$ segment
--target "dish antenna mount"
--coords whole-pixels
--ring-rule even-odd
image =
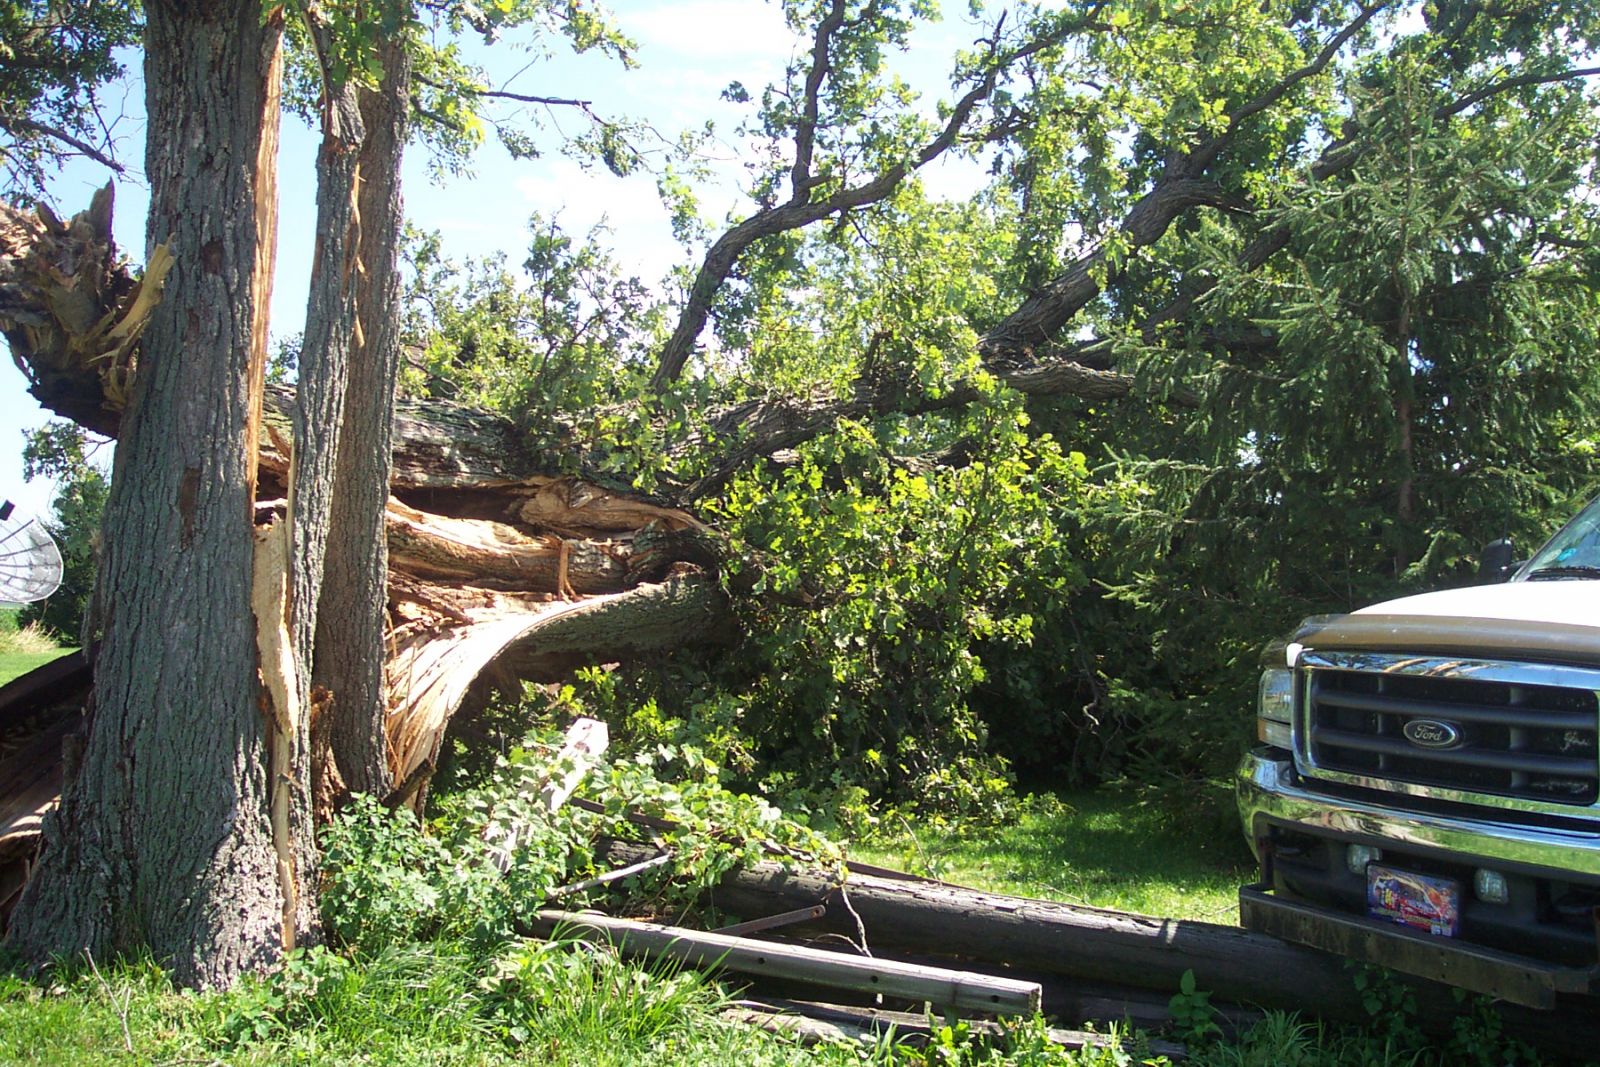
[[[45,599],[57,590],[62,580],[63,568],[60,554],[52,538],[34,519],[13,518],[15,507],[10,501],[0,501],[0,602],[29,603]]]

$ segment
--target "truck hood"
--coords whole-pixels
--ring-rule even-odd
[[[1600,627],[1600,580],[1549,580],[1533,582],[1520,581],[1442,591],[1401,598],[1360,609],[1356,615],[1438,616],[1506,622],[1549,623],[1573,626]]]
[[[1412,596],[1374,605],[1351,614],[1309,618],[1291,640],[1290,662],[1299,654],[1294,649],[1377,651],[1561,663],[1600,668],[1600,580],[1560,580],[1535,582],[1515,582]]]

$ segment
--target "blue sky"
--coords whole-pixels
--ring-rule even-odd
[[[705,216],[717,220],[737,204],[740,147],[733,131],[747,110],[720,101],[721,90],[736,79],[754,91],[781,75],[797,46],[776,5],[758,0],[634,0],[609,5],[624,32],[637,42],[638,68],[624,71],[616,62],[598,55],[537,57],[512,38],[478,54],[499,89],[590,100],[601,115],[640,117],[668,136],[713,119],[718,132],[716,183],[701,192]],[[687,254],[675,245],[651,175],[642,172],[621,180],[602,170],[585,170],[558,150],[559,132],[581,133],[587,121],[570,109],[541,112],[547,150],[537,161],[512,161],[496,143],[487,143],[475,158],[472,177],[430,181],[425,151],[414,147],[408,154],[404,182],[408,219],[443,235],[445,252],[458,259],[501,251],[518,258],[526,243],[526,223],[531,212],[556,213],[568,232],[581,233],[602,220],[609,227],[619,262],[645,280],[656,280]],[[273,336],[290,336],[300,330],[314,234],[314,134],[296,119],[285,115],[280,164],[280,241],[272,313]],[[0,494],[31,514],[46,514],[52,487],[43,479],[24,484],[21,468],[22,431],[51,417],[27,396],[22,374],[6,359],[0,361]],[[976,36],[960,3],[954,3],[948,22],[919,31],[895,67],[924,93],[929,109],[944,90],[949,56]],[[142,261],[146,196],[141,174],[134,170],[117,181],[116,240],[131,260]],[[54,206],[64,215],[81,209],[108,175],[93,165],[74,165],[53,184]],[[142,90],[136,80],[126,91],[120,158],[133,169],[142,162]],[[930,187],[958,195],[975,185],[975,168],[951,163],[926,174]]]

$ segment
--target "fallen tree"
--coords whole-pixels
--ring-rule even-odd
[[[357,541],[390,546],[386,598],[368,581],[317,634],[365,625],[360,664],[375,664],[379,615],[387,641],[383,731],[353,757],[355,786],[376,792],[397,781],[416,805],[449,723],[484,680],[555,679],[579,664],[615,662],[737,637],[736,607],[758,611],[774,598],[759,559],[711,521],[729,484],[763,463],[778,468],[841,425],[863,425],[919,455],[889,455],[868,495],[918,471],[979,468],[960,413],[1006,407],[1020,430],[1017,399],[1073,398],[1089,414],[1144,388],[1129,352],[1164,344],[1272,383],[1280,336],[1254,326],[1277,304],[1227,306],[1231,284],[1298,249],[1270,190],[1339,180],[1391,139],[1384,106],[1348,86],[1399,79],[1372,51],[1399,4],[1238,7],[1216,22],[1161,8],[1112,11],[1100,2],[994,23],[956,70],[957,93],[934,122],[905,111],[880,122],[877,54],[908,31],[892,12],[831,0],[797,21],[812,47],[762,105],[770,141],[745,216],[707,246],[667,343],[646,354],[599,342],[600,363],[631,365],[561,410],[559,397],[529,412],[498,396],[516,423],[438,401],[401,406],[386,510],[383,473],[372,476]],[[338,405],[332,395],[273,393],[257,426],[266,330],[257,276],[245,296],[198,299],[178,284],[159,305],[164,276],[206,281],[221,247],[191,232],[171,247],[157,228],[143,276],[135,279],[110,247],[110,196],[74,219],[7,209],[0,216],[0,326],[40,402],[100,433],[119,434],[131,383],[156,381],[157,359],[141,370],[141,334],[152,312],[169,351],[193,356],[173,321],[249,306],[249,362],[238,369],[232,451],[220,487],[251,502],[263,528],[288,517],[290,589],[263,597],[275,650],[313,670],[265,672],[275,760],[294,759],[295,731],[344,705],[379,705],[374,686],[335,680],[310,659],[308,616],[314,601],[323,524],[347,495],[324,479]],[[920,321],[921,271],[939,251],[896,257],[875,247],[902,222],[936,236],[944,226],[913,187],[916,171],[953,148],[998,145],[996,199],[975,235],[1018,246],[986,263],[994,292],[951,301]],[[1538,56],[1505,77],[1497,61],[1529,40],[1567,41],[1564,16],[1539,14],[1511,40],[1470,12],[1406,38],[1429,62],[1429,99],[1396,121],[1444,126],[1593,73]],[[325,164],[343,160],[344,179],[330,185],[322,277],[343,295],[316,317],[320,351],[394,327],[392,303],[366,300],[367,321],[349,319],[350,286],[393,287],[387,259],[356,250],[349,197],[350,159],[330,140]],[[1398,517],[1415,519],[1413,461],[1450,450],[1414,447],[1412,399],[1423,365],[1410,303],[1394,323],[1385,306],[1358,333],[1384,332],[1376,363],[1392,360],[1395,438],[1369,450],[1394,469]],[[886,620],[899,632],[940,632],[988,577],[960,532],[937,564],[944,602]],[[150,511],[166,525],[154,545],[187,544],[201,470],[217,473],[197,453],[163,482]],[[831,285],[853,298],[855,271],[896,275],[879,299],[806,309],[814,291],[789,242],[820,263],[849,244]],[[824,364],[775,389],[760,378],[788,354],[755,342],[772,323],[740,306],[747,292],[775,304],[772,321],[807,337],[799,356]],[[256,744],[254,651],[267,667],[268,646],[235,639],[226,652],[230,705]],[[1492,205],[1431,240],[1451,255],[1502,210]],[[792,581],[783,596],[820,605],[849,597],[852,575],[827,590]],[[161,675],[162,649],[105,659],[125,676]],[[752,380],[695,358],[709,327]],[[1507,246],[1517,275],[1573,240]],[[886,766],[882,751],[919,731],[897,728],[848,746]],[[244,550],[250,509],[227,504],[209,524],[240,523],[225,548]],[[960,647],[928,671],[913,661],[904,677],[956,676],[971,650]],[[134,578],[146,577],[139,535],[109,542]],[[1218,466],[1238,466],[1239,442],[1273,436],[1226,427]],[[274,797],[274,850],[279,869],[293,868],[288,832]],[[196,369],[162,387],[203,416],[211,397],[184,393]],[[1149,395],[1184,406],[1208,399],[1169,379]],[[877,557],[892,566],[920,530],[885,536]],[[978,513],[986,482],[950,496],[949,512]],[[155,586],[154,604],[205,603],[192,590]],[[583,341],[585,296],[568,293],[572,337]],[[157,441],[203,448],[204,433],[160,432]],[[244,576],[231,555],[217,570],[236,594]],[[1227,55],[1238,62],[1172,64],[1169,55]],[[1499,143],[1494,116],[1462,143]],[[387,387],[364,391],[369,414],[387,411]],[[248,204],[266,223],[275,206],[264,187]],[[331,805],[342,783],[325,771],[316,786]],[[980,672],[970,669],[950,686],[955,706]],[[819,484],[841,474],[824,459],[812,473]],[[367,435],[379,457],[390,451],[387,431]],[[281,792],[284,766],[271,763],[264,778]],[[178,164],[179,138],[155,147]],[[203,201],[199,193],[166,198],[167,207]],[[1517,215],[1506,231],[1542,233]],[[132,702],[139,713],[159,703],[142,691]],[[1086,686],[1104,682],[1085,654]],[[971,619],[973,633],[995,631],[988,617]],[[1308,227],[1299,244],[1321,247],[1321,235]],[[1032,529],[1070,527],[1047,514]],[[938,755],[894,784],[914,783]],[[841,649],[860,633],[825,635]],[[542,401],[542,379],[520,395]],[[236,639],[254,624],[238,611]],[[1389,270],[1396,284],[1422,271]],[[1450,387],[1450,405],[1475,391]],[[978,737],[964,721],[949,736]]]
[[[920,168],[962,144],[1006,145],[1025,206],[1035,198],[1028,139],[1059,120],[1047,88],[1065,49],[1084,47],[1087,69],[1116,62],[1125,28],[1095,4],[1007,28],[1002,19],[960,73],[964,90],[923,142],[862,173],[824,144],[850,41],[878,17],[830,3],[812,28],[810,56],[791,73],[798,111],[786,118],[787,159],[749,215],[709,245],[669,339],[656,354],[644,394],[560,418],[512,421],[437,400],[402,402],[396,412],[387,532],[390,551],[387,614],[389,775],[398,782],[428,762],[474,680],[489,670],[549,681],[579,663],[613,662],[693,644],[725,642],[737,633],[726,591],[745,597],[759,585],[760,560],[736,559],[699,509],[758,461],[777,461],[844,422],[954,412],[973,404],[996,382],[1026,397],[1105,405],[1143,388],[1119,353],[1199,331],[1199,348],[1258,361],[1276,345],[1258,329],[1243,341],[1200,313],[1225,267],[1174,263],[1170,282],[1144,280],[1140,254],[1169,245],[1174,226],[1212,217],[1236,221],[1241,234],[1229,270],[1263,271],[1292,243],[1289,230],[1246,192],[1235,155],[1261,151],[1260,168],[1309,185],[1335,183],[1359,164],[1383,134],[1356,114],[1296,170],[1297,144],[1261,138],[1278,118],[1322,122],[1307,91],[1328,81],[1397,5],[1358,2],[1293,25],[1299,37],[1256,76],[1218,83],[1214,120],[1170,134],[1162,154],[1132,171],[1110,217],[1016,294],[973,340],[970,368],[929,384],[897,349],[895,322],[879,323],[854,360],[851,380],[789,394],[745,388],[713,395],[686,419],[670,400],[714,316],[713,305],[774,240],[833,219],[841,228],[905,188]],[[137,278],[119,258],[111,240],[110,190],[75,218],[0,206],[0,329],[41,404],[99,433],[115,437],[138,365],[139,339],[178,250],[157,247]],[[1515,75],[1451,79],[1439,84],[1431,120],[1457,123],[1492,103],[1592,75],[1567,63]],[[267,390],[257,501],[288,497],[295,402],[288,390]],[[605,434],[577,428],[642,424],[660,447],[647,494]],[[1247,47],[1239,33],[1281,33],[1272,15],[1231,31],[1153,17],[1142,33],[1221,34],[1205,47]],[[1100,300],[1133,294],[1134,317],[1103,337],[1083,328]],[[1158,383],[1154,397],[1186,406],[1200,398]],[[959,445],[941,455],[904,462],[969,463]],[[1442,43],[1459,47],[1465,26],[1434,30]],[[1183,91],[1144,70],[1152,95]],[[1031,86],[1030,93],[998,92],[1011,78]]]

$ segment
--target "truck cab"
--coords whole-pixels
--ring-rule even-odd
[[[1243,760],[1235,786],[1244,829],[1259,864],[1259,882],[1240,891],[1244,927],[1523,1004],[1552,1008],[1559,997],[1600,992],[1600,565],[1600,501],[1598,497],[1503,582],[1395,599],[1345,615],[1309,618],[1266,664],[1258,690],[1257,741]]]

